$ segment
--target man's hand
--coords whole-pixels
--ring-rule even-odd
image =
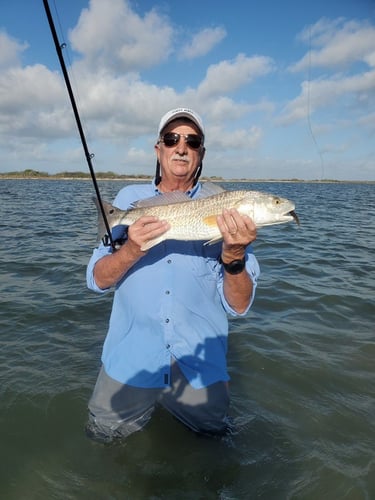
[[[161,235],[170,228],[170,224],[153,216],[143,216],[128,227],[128,238],[124,244],[117,251],[98,260],[94,268],[94,278],[98,286],[103,289],[109,288],[117,283],[126,273],[145,253],[141,248],[148,241]]]
[[[235,209],[224,209],[222,215],[217,216],[217,221],[219,229],[223,237],[223,243],[222,258],[225,262],[242,258],[245,252],[245,248],[256,239],[257,232],[256,227],[252,219],[246,215],[242,215]]]
[[[239,260],[243,259],[245,255],[246,247],[256,239],[256,226],[250,217],[241,214],[235,209],[223,210],[223,214],[217,217],[218,226],[223,237],[222,251],[221,258],[224,263],[229,263],[235,260]],[[224,294],[231,307],[239,313],[244,313],[250,302],[253,290],[253,283],[245,268],[244,271],[234,275],[224,272]]]
[[[129,226],[128,231],[128,237],[127,244],[128,250],[135,251],[137,250],[143,253],[140,249],[149,241],[160,236],[170,229],[169,223],[154,216],[142,216]]]

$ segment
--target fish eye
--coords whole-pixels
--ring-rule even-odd
[[[280,199],[278,198],[275,199],[275,203],[276,205],[280,204]]]

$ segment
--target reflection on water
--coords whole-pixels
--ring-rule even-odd
[[[101,446],[85,438],[86,405],[96,379],[111,305],[111,296],[99,297],[85,289],[85,267],[96,240],[96,210],[92,200],[92,184],[84,181],[0,181],[0,185],[1,269],[0,349],[1,439],[0,497],[10,499],[71,498],[192,499],[287,498],[310,499],[323,498],[370,499],[375,497],[374,414],[374,369],[375,349],[373,326],[374,300],[375,200],[373,184],[272,183],[228,186],[268,191],[294,199],[301,226],[290,224],[261,229],[254,247],[262,272],[255,304],[246,319],[231,319],[229,366],[231,377],[232,415],[237,426],[233,434],[222,439],[201,438],[187,430],[162,409],[158,409],[145,431],[129,437],[124,446]],[[102,182],[103,197],[110,201],[123,183]]]

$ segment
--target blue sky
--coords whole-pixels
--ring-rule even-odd
[[[192,0],[188,2],[148,0],[49,0],[60,42],[68,44],[64,54],[90,151],[95,154],[94,170],[134,174],[153,174],[155,163],[153,146],[160,117],[172,107],[189,106],[201,114],[206,128],[206,152],[203,175],[227,178],[375,180],[375,4],[373,0],[257,1]],[[85,171],[87,166],[47,21],[42,0],[0,0],[0,171],[5,172],[30,168],[51,173],[65,171]]]

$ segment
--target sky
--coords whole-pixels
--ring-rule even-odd
[[[48,0],[60,43],[66,44],[63,53],[94,168],[98,172],[153,175],[155,168],[155,145],[160,117],[174,107],[190,107],[202,116],[206,134],[203,176],[230,179],[375,180],[375,0],[191,0],[187,2],[158,0]],[[51,173],[89,170],[86,161],[42,0],[0,0],[0,173],[30,169]]]

